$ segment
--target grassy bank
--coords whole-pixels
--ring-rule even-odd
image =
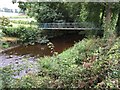
[[[91,89],[91,90],[95,89],[99,90],[108,89],[116,90],[119,89],[118,84],[119,71],[118,68],[118,62],[120,58],[120,50],[119,52],[120,46],[120,38],[112,39],[113,38],[106,40],[102,39],[98,38],[98,39],[93,38],[91,39],[85,39],[76,44],[72,47],[60,54],[55,53],[52,57],[46,57],[38,59],[38,66],[39,70],[38,73],[31,73],[31,72],[27,75],[19,79],[12,79],[11,77],[11,81],[7,80],[7,76],[6,77],[6,81],[4,86],[4,82],[2,87],[22,88],[80,88],[86,90]],[[0,71],[4,71],[4,67],[3,69]],[[4,74],[7,75],[10,73]]]

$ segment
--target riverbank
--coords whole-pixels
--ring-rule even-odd
[[[9,85],[6,87],[19,88],[45,88],[43,87],[52,88],[78,88],[86,90],[91,89],[118,89],[118,63],[120,56],[119,50],[120,46],[120,38],[106,40],[98,38],[98,39],[93,38],[91,39],[84,39],[78,43],[77,43],[72,47],[66,50],[60,54],[56,54],[51,57],[45,56],[43,59],[43,57],[37,60],[38,64],[38,72],[36,73],[29,73],[23,77],[19,79],[11,79],[14,81],[8,81]]]
[[[27,60],[27,63],[31,63],[32,62],[33,64],[36,63],[36,59],[41,58],[39,57],[49,56],[53,56],[53,55],[55,52],[59,54],[60,53],[61,53],[65,50],[71,47],[77,42],[83,39],[84,37],[84,35],[74,34],[68,34],[66,35],[60,36],[52,38],[51,38],[47,44],[42,44],[36,43],[33,45],[25,45],[23,44],[19,45],[14,43],[14,44],[14,45],[5,49],[5,47],[0,53],[0,67],[6,67],[10,65],[16,66],[17,65],[19,66],[20,64],[22,67]],[[13,43],[14,42],[11,41],[17,42],[17,39],[15,38],[5,37],[1,40],[4,41],[8,42],[8,41]],[[29,71],[26,70],[27,69],[23,70],[22,71],[17,77],[19,78],[24,76],[26,76],[24,75],[28,73],[24,73]],[[30,66],[28,66],[28,70],[32,67]],[[53,46],[50,45],[52,44]]]

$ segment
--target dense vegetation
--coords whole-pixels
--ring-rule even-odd
[[[81,88],[87,90],[91,88],[92,89],[99,89],[97,90],[106,89],[113,89],[117,90],[119,88],[118,85],[119,72],[118,68],[119,68],[118,62],[120,58],[120,54],[119,50],[120,46],[120,40],[119,38],[115,39],[112,39],[112,38],[108,40],[100,39],[101,38],[96,39],[92,38],[94,39],[85,39],[74,45],[75,46],[71,48],[58,55],[55,55],[51,57],[47,57],[41,58],[38,60],[38,69],[39,67],[38,73],[33,73],[31,72],[27,75],[21,78],[15,79],[11,78],[10,75],[14,75],[15,74],[11,72],[18,72],[15,70],[9,70],[9,67],[6,67],[1,70],[2,72],[3,88],[5,87],[18,88],[65,88]]]
[[[65,51],[64,51],[60,54],[56,53],[55,51],[52,57],[47,56],[39,58],[37,61],[38,72],[36,73],[29,72],[28,74],[20,78],[13,78],[15,72],[19,72],[19,70],[13,70],[11,66],[0,68],[0,88],[79,88],[85,90],[89,90],[87,89],[94,90],[119,90],[120,86],[118,85],[120,84],[118,79],[120,78],[119,66],[120,54],[120,39],[119,35],[120,31],[120,3],[24,3],[20,2],[19,5],[22,9],[26,11],[29,16],[31,16],[35,17],[38,22],[38,23],[49,22],[86,22],[86,21],[94,23],[97,26],[101,25],[104,31],[103,33],[103,37],[99,38],[98,39],[97,34],[101,32],[98,32],[94,33],[97,37],[93,37],[93,33],[89,34],[91,38],[84,38],[81,42],[77,43],[72,47]],[[36,29],[34,29],[36,30],[23,27],[19,27],[21,28],[10,29],[12,28],[4,28],[3,31],[6,35],[20,37],[22,41],[23,40],[34,41],[34,40],[38,41],[41,39],[37,38],[36,40],[36,35],[44,36],[46,35],[42,33],[44,32],[37,33]],[[25,67],[20,66],[23,68]],[[49,34],[49,32],[46,33]]]

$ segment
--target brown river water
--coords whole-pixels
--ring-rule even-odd
[[[36,65],[37,67],[36,62],[37,58],[45,56],[52,56],[52,54],[50,48],[47,48],[49,47],[45,44],[46,45],[37,44],[33,45],[26,45],[28,46],[23,45],[10,49],[0,54],[0,67],[4,67],[10,65],[14,65],[15,69],[14,67],[15,70],[17,66],[18,70],[20,65],[25,69],[21,71],[18,75],[17,75],[13,77],[17,78],[21,76],[23,76],[30,71],[32,71],[36,72],[37,69],[34,68],[37,68]],[[69,48],[75,44],[75,42],[77,42],[83,39],[84,36],[83,35],[75,34],[70,34],[66,35],[59,37],[54,38],[49,41],[52,42],[54,46],[54,51],[60,53]],[[31,68],[29,67],[29,63],[31,65],[32,63],[33,67]]]

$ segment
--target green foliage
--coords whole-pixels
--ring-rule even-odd
[[[25,32],[28,32],[29,30],[32,30],[30,27],[29,28],[23,27],[24,26],[16,27],[16,28],[13,28],[14,27],[6,28],[3,30],[3,33],[4,33],[9,36],[18,37],[22,36],[22,34],[24,34]],[[28,31],[27,30],[28,30]]]
[[[104,40],[105,39],[96,39],[92,38],[94,39],[85,39],[74,45],[75,46],[67,50],[60,54],[52,56],[53,57],[46,57],[42,58],[42,56],[38,61],[38,65],[39,63],[38,70],[40,70],[36,73],[29,73],[20,79],[16,79],[10,80],[15,82],[10,82],[9,86],[13,88],[78,88],[86,90],[91,89],[118,89],[118,81],[119,75],[118,64],[120,57],[119,49],[120,47],[120,38]],[[9,81],[8,79],[7,83]]]
[[[14,83],[13,81],[11,88],[23,88],[27,89],[30,88],[28,89],[35,88],[45,88],[49,85],[47,84],[51,79],[49,77],[45,76],[46,77],[41,77],[37,75],[33,74],[28,74],[30,75],[27,75],[23,77],[20,79],[14,79]]]
[[[104,19],[103,20],[104,34],[104,38],[108,38],[113,37],[116,33],[115,34],[117,23],[118,22],[120,21],[118,19],[120,16],[118,16],[120,12],[120,8],[118,7],[120,7],[120,3],[106,3],[106,14]],[[116,10],[115,11],[115,9],[116,9]]]
[[[79,16],[80,21],[84,22],[85,21],[86,21],[88,13],[86,9],[87,9],[87,4],[86,3],[82,3],[81,6],[80,17]]]
[[[115,40],[115,42],[113,41],[111,45],[111,42],[106,42],[109,43],[105,48],[103,44],[107,41],[98,39],[96,40],[92,40],[92,39],[90,40],[84,40],[81,42],[77,44],[72,48],[71,48],[57,56],[51,57],[52,58],[47,57],[40,59],[40,70],[41,68],[40,75],[47,76],[48,76],[55,79],[56,80],[60,83],[62,83],[62,87],[75,87],[84,88],[88,89],[91,86],[95,88],[103,88],[100,86],[101,87],[97,87],[99,84],[100,83],[103,81],[104,83],[107,82],[108,78],[117,80],[118,78],[118,69],[117,67],[119,58],[119,47],[120,47],[119,43],[119,39]],[[118,88],[116,84],[115,86],[114,82],[110,88]],[[85,85],[84,87],[78,86],[77,86],[79,82],[79,84],[84,83]],[[104,88],[109,88],[109,84],[106,84]],[[112,72],[114,72],[114,74],[108,74]],[[114,52],[112,53],[110,55],[110,52]],[[59,87],[59,84],[57,84],[58,86],[56,87]],[[114,60],[116,62],[113,62]],[[112,69],[113,71],[110,70]],[[118,84],[117,81],[116,83]],[[113,61],[111,61],[112,59]],[[106,76],[107,78],[105,78]],[[106,80],[105,82],[104,81],[105,80]],[[111,57],[113,58],[110,58]]]
[[[4,48],[8,48],[9,46],[10,45],[6,42],[2,42],[2,45],[0,45]]]
[[[16,20],[12,20],[11,22],[17,24],[27,24],[36,25],[37,23],[33,21],[30,22],[28,21],[17,20],[16,22]]]
[[[0,79],[2,79],[3,85],[0,83],[1,88],[7,86],[5,87],[22,88],[42,88],[40,87],[49,88],[78,88],[86,90],[93,89],[101,90],[108,89],[119,89],[118,84],[120,83],[118,82],[119,76],[119,70],[120,48],[120,38],[115,38],[113,33],[116,27],[116,23],[118,18],[118,12],[116,11],[117,12],[109,12],[109,14],[111,13],[112,17],[111,16],[109,22],[104,22],[104,24],[105,38],[107,34],[108,34],[107,38],[101,39],[99,38],[85,39],[76,44],[72,47],[60,54],[55,54],[51,57],[46,57],[38,59],[38,61],[39,67],[38,65],[39,70],[36,74],[32,73],[29,73],[20,79],[11,79],[10,75],[12,71],[9,70],[5,68],[0,72],[2,73]],[[86,5],[73,4],[69,3],[68,4],[64,3],[32,3],[20,3],[20,7],[23,9],[28,11],[30,16],[34,16],[40,22],[57,22],[57,20],[61,20],[61,19],[66,21],[77,21],[76,19],[78,16],[77,17],[70,11],[74,5],[79,5],[77,6],[83,9],[76,9],[74,10],[79,11],[78,13],[82,12],[80,20],[81,19],[83,21],[87,20],[88,21],[93,21],[93,23],[101,23],[101,18],[100,13],[103,13],[104,9],[104,5],[107,6],[108,4],[94,4],[89,3]],[[33,42],[46,39],[47,38],[41,38],[42,35],[36,29],[32,28],[19,27],[19,28],[12,29],[14,28],[7,28],[2,31],[6,34],[6,35],[19,37],[23,42],[28,42],[33,43]],[[118,10],[118,5],[114,4],[112,4],[113,8],[111,8],[111,10],[116,9]],[[86,10],[88,9],[88,12],[84,12],[81,10]],[[89,16],[85,17],[87,13]],[[90,8],[93,7],[93,6],[98,8]],[[86,24],[88,27],[89,25]],[[77,16],[77,12],[76,13]]]
[[[6,17],[2,16],[4,17],[0,17],[0,27],[3,27],[11,25],[10,24],[10,20]]]
[[[119,22],[118,20],[119,16],[118,16],[120,9],[120,2],[118,3],[67,3],[63,2],[55,3],[24,3],[20,2],[19,5],[20,8],[24,10],[26,10],[27,14],[32,17],[35,17],[38,22],[38,23],[53,22],[84,22],[92,22],[96,27],[100,27],[103,26],[104,30],[104,37],[109,37],[110,35],[115,33],[116,27],[117,22]],[[96,31],[96,34],[100,32],[98,31]],[[117,26],[119,27],[119,23]],[[107,7],[111,6],[110,7],[110,8]],[[107,22],[110,21],[110,23]],[[110,19],[109,17],[110,14]],[[107,20],[108,19],[110,20]],[[86,26],[87,28],[87,25]]]
[[[78,17],[80,13],[79,14],[81,5],[80,3],[67,3],[61,2],[57,3],[59,2],[55,3],[57,2],[53,3],[24,3],[20,2],[19,5],[20,8],[24,10],[26,10],[27,14],[32,17],[35,17],[38,22],[43,22],[41,23],[46,22],[61,22],[59,21],[64,22],[72,22],[77,21]]]
[[[0,77],[2,86],[0,88],[6,88],[10,87],[10,85],[13,80],[12,76],[13,74],[13,70],[12,70],[10,65],[2,68],[0,68]]]
[[[28,42],[32,44],[33,43],[36,41],[37,34],[38,34],[37,30],[33,28],[34,29],[30,28],[32,27],[26,28],[21,27],[19,31],[18,29],[18,32],[20,36],[20,40],[24,43]]]
[[[3,33],[5,33],[5,35],[19,38],[22,43],[24,43],[33,44],[37,42],[38,43],[44,43],[42,42],[46,43],[48,41],[46,37],[45,39],[44,36],[42,38],[41,31],[41,30],[36,29],[38,28],[27,27],[19,26],[21,27],[14,28],[12,27],[3,29]]]

